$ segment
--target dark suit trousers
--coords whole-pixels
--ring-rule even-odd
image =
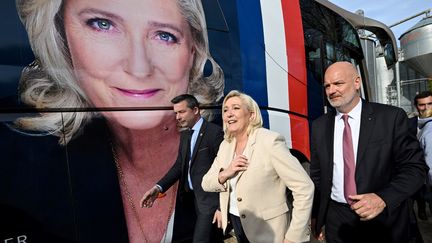
[[[389,226],[382,222],[378,217],[369,221],[360,221],[359,216],[351,209],[349,205],[340,203],[330,200],[325,225],[325,235],[327,243],[355,243],[360,242],[375,243],[384,243],[409,242],[409,228],[407,233],[406,227],[409,225],[409,221],[405,223],[401,218],[401,221]]]
[[[194,203],[195,207],[196,216],[196,220],[194,229],[193,240],[194,243],[223,243],[223,234],[222,229],[218,229],[216,224],[211,224],[214,216],[214,211],[210,212],[201,212],[203,211],[198,209],[198,204],[192,189],[185,194],[191,199],[190,201]]]

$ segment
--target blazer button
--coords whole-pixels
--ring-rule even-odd
[[[243,198],[239,197],[237,199],[238,202],[241,202],[243,200],[241,199]]]
[[[246,218],[246,215],[245,214],[241,214],[241,218],[244,218],[242,219]]]

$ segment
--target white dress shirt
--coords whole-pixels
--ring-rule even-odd
[[[229,213],[238,217],[240,216],[239,211],[237,206],[237,202],[236,197],[237,199],[236,192],[236,185],[238,180],[239,174],[238,172],[234,177],[229,180],[230,191],[229,204],[229,208],[228,206],[229,212]],[[234,153],[234,158],[237,157],[236,153]]]
[[[343,138],[344,122],[342,117],[343,113],[337,112],[335,119],[334,135],[333,158],[333,174],[331,194],[331,199],[338,202],[343,203],[347,203],[344,194],[344,171],[343,148]],[[357,163],[357,155],[360,126],[361,119],[362,101],[360,101],[348,114],[348,122],[351,128],[353,143],[354,151],[355,163]]]

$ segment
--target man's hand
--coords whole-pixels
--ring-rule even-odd
[[[214,217],[212,223],[214,223],[212,224],[217,223],[217,227],[221,229],[222,229],[222,215],[220,210],[216,210],[214,214]]]
[[[311,220],[311,230],[314,237],[319,241],[324,241],[324,233],[322,229],[321,227],[319,231],[320,232],[316,232],[315,230],[316,226],[316,220],[317,219],[313,218]]]
[[[156,186],[154,186],[154,187],[147,191],[142,198],[140,202],[141,207],[145,207],[149,208],[153,206],[154,201],[157,199],[158,195],[160,192],[159,188]]]
[[[355,201],[351,206],[351,209],[355,211],[360,217],[360,220],[365,221],[370,220],[374,218],[382,212],[386,206],[385,202],[377,195],[374,193],[368,193],[366,194],[361,194],[353,196],[349,196],[349,198]]]

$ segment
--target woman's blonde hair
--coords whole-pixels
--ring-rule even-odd
[[[427,118],[432,117],[432,109],[427,109],[423,112],[422,113],[421,115],[420,113],[420,118]]]
[[[35,61],[23,70],[19,85],[21,100],[28,105],[38,108],[80,108],[89,107],[90,103],[86,95],[78,85],[73,71],[71,59],[64,32],[63,16],[63,1],[55,0],[15,0],[19,15],[27,31],[31,47],[36,57]],[[191,31],[195,50],[194,62],[190,74],[188,93],[195,95],[202,105],[213,104],[223,96],[224,80],[223,71],[210,55],[206,25],[203,8],[200,0],[177,0],[180,11],[188,23]],[[80,112],[53,113],[44,113],[36,117],[19,118],[16,123],[20,128],[35,131],[44,131],[60,137],[60,144],[66,144],[75,135],[79,132],[81,127],[93,117],[96,113]],[[204,77],[203,70],[207,60],[212,64],[212,75]]]
[[[226,103],[228,99],[235,97],[237,97],[241,99],[242,103],[246,106],[247,110],[253,114],[247,128],[247,132],[248,136],[250,134],[258,128],[260,128],[263,126],[263,122],[262,117],[259,106],[258,105],[254,99],[250,96],[237,90],[231,90],[225,97],[223,101],[222,108],[222,115],[224,112],[224,108]],[[223,123],[224,137],[225,139],[230,142],[233,138],[234,136],[228,130],[225,122]]]

